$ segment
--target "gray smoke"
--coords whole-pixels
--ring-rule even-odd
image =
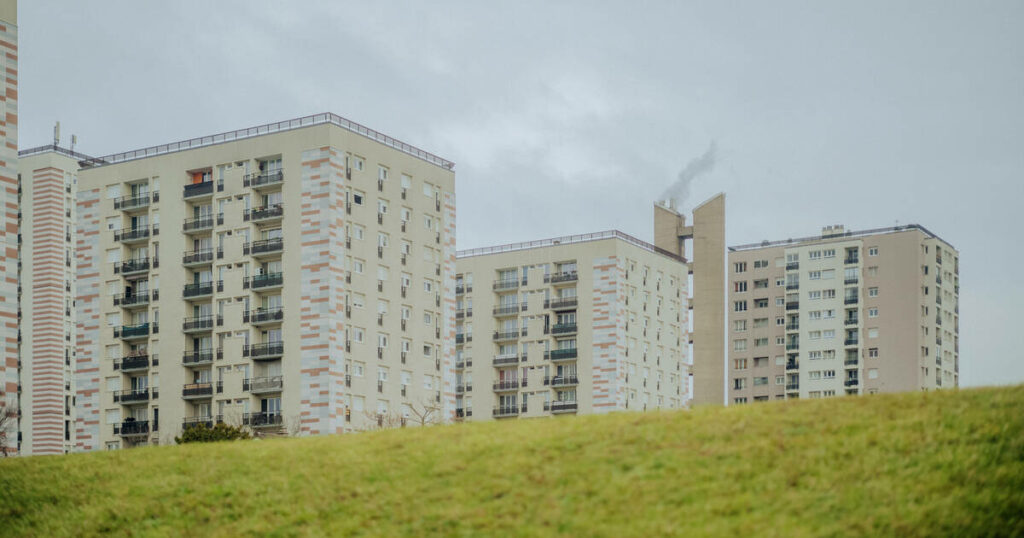
[[[716,163],[716,142],[712,141],[707,151],[701,156],[690,161],[678,175],[677,180],[663,192],[659,200],[673,201],[677,210],[683,210],[683,205],[689,197],[691,184],[699,177],[711,171]]]

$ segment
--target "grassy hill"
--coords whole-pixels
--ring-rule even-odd
[[[397,430],[355,435],[149,448],[68,456],[12,459],[0,462],[0,536],[100,535],[139,536],[268,534],[274,536],[337,535],[544,535],[562,533],[577,536],[744,535],[1024,535],[1024,387],[1001,388],[777,403],[687,412],[636,413]]]

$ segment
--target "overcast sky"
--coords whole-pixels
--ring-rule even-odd
[[[727,235],[730,244],[815,234],[823,224],[840,223],[854,229],[920,222],[961,251],[961,383],[967,385],[1024,382],[1021,269],[1024,264],[1017,217],[1024,195],[1024,2],[622,2],[475,2],[387,3],[231,1],[24,1],[20,2],[20,146],[50,143],[53,121],[61,120],[65,137],[79,134],[79,151],[101,155],[330,110],[456,162],[459,249],[615,228],[651,240],[651,205],[685,165],[717,141],[717,166],[694,184],[689,207],[719,191],[727,192]]]

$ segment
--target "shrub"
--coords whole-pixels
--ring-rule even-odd
[[[211,427],[206,424],[201,423],[189,427],[184,430],[181,437],[175,437],[175,442],[179,444],[198,442],[212,442],[251,439],[251,435],[240,427],[219,423]]]

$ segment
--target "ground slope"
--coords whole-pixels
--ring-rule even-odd
[[[541,535],[563,533],[579,536],[738,535],[1019,535],[1024,534],[1024,387],[773,403],[691,411],[511,421],[399,430],[355,435],[151,448],[77,455],[12,459],[0,462],[0,535],[238,535],[258,533],[279,536],[334,535]]]

